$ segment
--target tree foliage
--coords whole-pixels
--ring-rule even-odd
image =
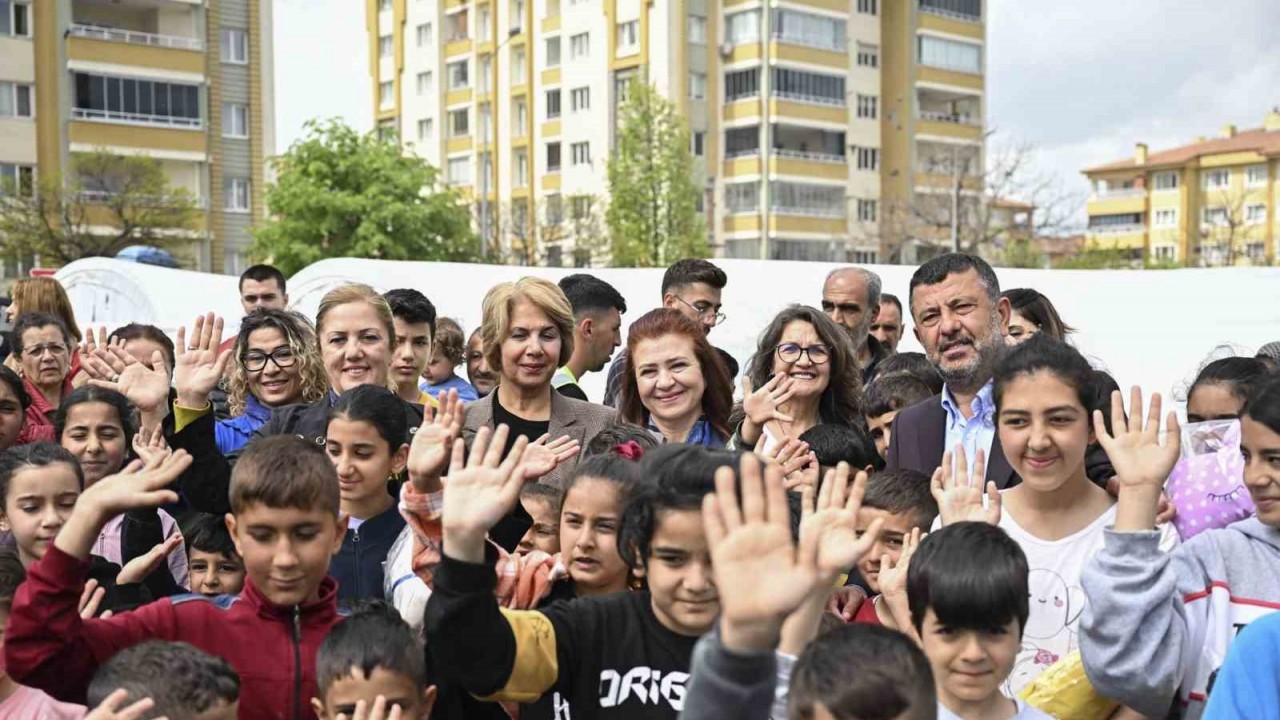
[[[372,133],[363,135],[335,120],[308,123],[308,135],[273,162],[278,178],[266,191],[268,220],[254,232],[253,255],[291,274],[318,260],[335,257],[358,257],[397,260],[477,261],[480,244],[471,229],[470,216],[456,192],[440,184],[438,171],[420,158],[402,152],[399,146]]]
[[[613,266],[623,267],[663,267],[678,259],[708,256],[705,227],[700,221],[696,206],[699,189],[695,183],[688,125],[671,104],[646,82],[639,80],[631,82],[627,100],[620,106],[616,145],[608,166],[610,201],[605,220],[610,233]]]
[[[0,187],[0,253],[9,258],[39,256],[42,264],[63,265],[85,257],[112,257],[131,245],[149,245],[165,249],[176,249],[189,245],[196,218],[196,200],[189,191],[172,187],[159,161],[145,156],[123,156],[101,150],[71,155],[71,173],[65,177],[47,177],[35,187]]]

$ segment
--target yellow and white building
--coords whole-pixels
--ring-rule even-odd
[[[715,254],[726,257],[874,262],[899,257],[898,249],[882,242],[881,223],[922,195],[936,195],[952,166],[964,169],[966,194],[980,201],[984,111],[985,15],[981,0],[365,0],[377,126],[433,164],[467,196],[510,211],[546,249],[539,261],[557,265],[572,252],[572,234],[558,230],[586,210],[585,197],[607,195],[607,160],[626,83],[643,74],[688,119],[696,171],[707,189],[700,201]]]
[[[1135,261],[1145,259],[1171,262],[1186,266],[1254,265],[1275,263],[1280,223],[1280,108],[1267,113],[1261,127],[1244,131],[1227,124],[1217,138],[1198,138],[1190,144],[1152,153],[1145,143],[1137,143],[1133,157],[1083,170],[1094,189],[1087,206],[1089,225],[1086,237],[1088,246],[1126,250]]]
[[[29,188],[41,178],[64,177],[70,172],[72,154],[103,149],[123,155],[146,155],[160,161],[172,185],[192,192],[199,205],[195,260],[199,270],[236,273],[245,267],[250,227],[263,217],[264,161],[275,152],[271,0],[0,0],[0,177],[15,178],[20,188]]]

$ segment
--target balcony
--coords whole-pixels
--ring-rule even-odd
[[[839,165],[843,166],[846,162],[846,157],[841,155],[785,149],[774,149],[773,154],[777,157]]]
[[[1117,235],[1139,233],[1145,233],[1148,227],[1142,223],[1129,223],[1127,224],[1093,226],[1088,228],[1088,233],[1096,235]]]
[[[834,98],[820,95],[798,92],[775,90],[772,94],[775,98],[808,104],[835,107],[843,107],[847,104],[843,98]]]
[[[69,30],[70,36],[97,40],[175,49],[203,51],[203,41],[198,38],[159,34],[132,30],[76,24],[72,24]]]
[[[1095,200],[1128,199],[1145,197],[1147,192],[1146,188],[1137,187],[1139,188],[1117,188],[1101,189],[1095,190],[1090,199]]]
[[[144,206],[158,208],[165,208],[177,205],[190,200],[196,209],[208,209],[208,198],[200,196],[161,195],[157,196],[131,195],[131,203],[135,206]],[[74,194],[82,203],[94,205],[108,205],[112,203],[114,198],[121,197],[120,193],[101,190],[86,190]]]
[[[942,111],[920,110],[919,115],[920,119],[927,121],[981,127],[981,121],[976,115],[972,115],[968,113],[960,113],[952,111]]]
[[[83,108],[72,108],[71,113],[72,119],[119,123],[148,126],[198,130],[203,127],[203,120],[199,118],[164,116],[121,111],[103,110]]]
[[[982,23],[981,0],[919,0],[918,7],[921,12],[953,20],[971,23]]]

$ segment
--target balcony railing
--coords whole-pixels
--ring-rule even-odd
[[[170,195],[131,195],[133,205],[138,206],[143,205],[160,208],[174,205],[183,200],[189,199],[197,209],[207,209],[208,199],[201,196],[190,195],[186,196]],[[99,204],[104,205],[110,203],[113,198],[119,197],[120,193],[98,190],[87,190],[76,193],[77,199],[87,204]]]
[[[1088,228],[1088,233],[1100,235],[1105,234],[1125,234],[1145,232],[1148,226],[1141,223],[1131,224],[1097,226]]]
[[[836,107],[844,107],[846,103],[844,98],[832,98],[804,93],[774,90],[772,95],[777,98],[811,104],[822,105]]]
[[[201,39],[178,36],[164,35],[137,31],[73,24],[70,28],[70,34],[74,36],[106,41],[188,50],[199,51],[203,50],[203,43]]]
[[[200,118],[164,116],[118,111],[90,109],[86,108],[72,108],[71,115],[73,119],[111,122],[158,127],[166,127],[186,129],[201,129],[204,121]]]
[[[844,164],[848,161],[845,156],[777,148],[771,152],[779,157],[811,161],[832,164]]]
[[[727,151],[725,154],[725,159],[728,160],[747,157],[758,157],[760,154],[759,148],[748,148],[734,151]]]
[[[981,23],[981,18],[968,14],[927,5],[921,2],[919,9],[921,12],[972,23]]]
[[[771,208],[771,212],[778,215],[805,217],[811,217],[829,219],[845,219],[845,210],[842,208],[808,208],[781,206],[775,206]]]
[[[969,113],[958,113],[943,111],[937,111],[921,110],[918,115],[922,120],[973,126],[980,126],[981,122],[976,116]]]
[[[1140,198],[1145,196],[1147,191],[1146,188],[1115,188],[1117,189],[1099,190],[1093,194],[1092,199],[1097,200],[1121,199],[1132,198]]]

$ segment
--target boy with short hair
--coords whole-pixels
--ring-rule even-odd
[[[186,522],[182,532],[186,545],[190,588],[192,592],[214,597],[221,595],[238,595],[243,588],[246,574],[243,560],[236,551],[235,546],[223,518],[208,513],[195,513]]]
[[[420,291],[410,288],[397,288],[383,294],[392,312],[395,334],[394,350],[389,369],[389,379],[395,392],[407,402],[425,405],[434,405],[430,395],[420,388],[421,377],[431,357],[437,322],[436,307]]]
[[[360,702],[371,708],[379,696],[384,697],[388,713],[393,706],[399,706],[402,720],[428,720],[436,698],[436,686],[428,684],[424,645],[395,609],[383,602],[375,601],[366,604],[345,621],[333,629],[320,647],[316,660],[317,695],[311,699],[312,708],[321,720],[337,720],[338,716],[353,717]]]
[[[88,690],[88,705],[97,707],[116,691],[122,689],[128,692],[124,702],[131,703],[150,697],[155,703],[145,718],[164,717],[173,720],[236,720],[240,691],[240,679],[224,659],[210,655],[184,642],[147,641],[121,651],[107,660],[95,674]]]
[[[956,522],[924,537],[909,566],[907,584],[912,625],[932,668],[938,696],[938,720],[1049,720],[1050,716],[1020,700],[1011,699],[1002,694],[1002,687],[1013,669],[1029,614],[1029,565],[1021,546],[998,527],[979,522]]]
[[[831,718],[835,720],[865,720],[869,718],[891,718],[898,720],[944,720],[937,703],[934,682],[928,659],[908,637],[889,629],[865,625],[846,625],[819,636],[810,643],[792,670],[788,694],[788,719],[795,720],[814,718]]]
[[[39,718],[43,720],[78,720],[85,715],[86,707],[59,702],[40,690],[19,684],[0,667],[0,718]],[[7,624],[12,603],[17,590],[25,578],[25,570],[16,552],[11,549],[0,550],[0,653],[4,646],[4,628]]]
[[[919,540],[919,535],[929,529],[938,514],[938,506],[931,492],[929,477],[910,468],[876,473],[870,477],[857,522],[858,532],[864,532],[878,519],[883,525],[878,542],[859,562],[857,568],[872,596],[860,606],[852,621],[858,623],[883,625],[896,630],[906,618],[904,558],[909,558]],[[893,584],[887,589],[882,581],[882,575]]]
[[[554,486],[537,483],[530,483],[523,486],[520,493],[520,503],[533,520],[532,524],[519,543],[517,548],[520,552],[527,553],[535,549],[540,550],[554,557],[560,552],[559,521],[563,497],[562,491]]]
[[[930,398],[935,394],[923,380],[904,372],[877,376],[866,388],[866,418],[871,437],[881,458],[885,457],[892,438],[892,426],[898,412]]]
[[[29,568],[28,579],[17,592],[8,628],[4,659],[11,675],[65,700],[83,700],[92,673],[108,658],[122,649],[153,639],[188,642],[205,652],[225,658],[242,677],[241,720],[313,717],[306,700],[315,694],[314,659],[321,641],[339,621],[336,582],[328,577],[328,568],[345,535],[345,520],[339,518],[339,485],[334,467],[321,448],[294,435],[261,438],[250,444],[231,475],[229,529],[248,573],[241,595],[211,598],[194,595],[170,597],[109,618],[82,620],[77,610],[88,566],[89,550],[107,519],[136,508],[153,507],[178,499],[168,487],[191,463],[185,450],[100,481],[86,490],[44,557]]]
[[[456,374],[455,369],[465,361],[464,333],[458,323],[448,318],[439,318],[435,323],[434,340],[428,362],[421,374],[420,390],[439,400],[440,394],[451,389],[457,390],[459,399],[468,402],[477,401],[478,395],[475,388]]]
[[[884,461],[865,430],[857,426],[830,424],[818,424],[801,434],[799,440],[808,444],[810,451],[817,457],[820,468],[820,477],[824,477],[827,472],[833,470],[841,462],[845,462],[852,468],[870,473],[884,469]]]

